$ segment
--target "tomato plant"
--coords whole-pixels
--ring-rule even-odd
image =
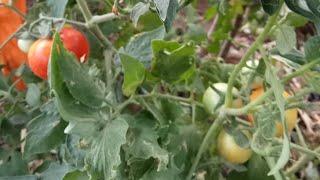
[[[4,29],[0,33],[0,141],[0,179],[20,180],[51,179],[64,180],[83,179],[100,180],[123,179],[172,179],[176,180],[207,179],[319,179],[320,136],[317,128],[319,124],[320,70],[319,2],[311,0],[291,1],[287,0],[269,1],[229,0],[212,1],[198,0],[97,0],[93,1],[83,0],[27,0],[0,1],[0,26]]]

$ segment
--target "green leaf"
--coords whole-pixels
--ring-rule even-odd
[[[289,52],[284,54],[280,54],[280,53],[277,49],[273,49],[272,51],[271,49],[271,53],[277,57],[274,57],[278,60],[280,60],[292,67],[295,68],[295,69],[300,67],[300,65],[302,65],[306,63],[306,59],[303,53],[300,51],[296,49],[293,49]]]
[[[308,8],[305,0],[285,0],[285,2],[289,9],[296,13],[308,18],[312,20],[313,20],[317,19],[315,15],[311,12],[309,8]]]
[[[28,173],[28,166],[26,161],[22,159],[21,154],[18,152],[12,152],[8,158],[8,160],[2,160],[4,159],[0,160],[3,161],[0,166],[0,177],[3,176],[13,176],[24,175]]]
[[[310,38],[309,38],[307,42],[305,43],[304,48],[306,60],[310,62],[314,60],[319,58],[320,56],[320,36],[314,36]]]
[[[94,168],[104,173],[105,179],[113,179],[117,174],[117,167],[121,164],[120,153],[120,149],[122,145],[126,143],[126,134],[128,129],[128,125],[126,121],[123,117],[119,117],[107,123],[101,133],[96,137],[92,143],[92,148],[90,154],[90,158],[92,162]]]
[[[64,176],[69,172],[74,170],[74,168],[69,165],[65,164],[59,164],[56,162],[54,162],[49,165],[48,169],[43,172],[40,176],[41,179],[48,180],[58,180],[63,179]]]
[[[70,172],[66,174],[63,178],[63,180],[86,180],[90,179],[90,178],[86,172],[78,171],[80,170],[76,170],[71,172]]]
[[[280,7],[280,1],[278,0],[261,0],[262,6],[265,12],[266,12],[270,15],[274,14]]]
[[[165,34],[165,30],[162,26],[154,30],[148,32],[144,32],[136,35],[131,38],[129,42],[125,47],[120,49],[119,52],[122,53],[129,55],[143,63],[147,68],[148,66],[149,68],[152,57],[152,53],[151,44],[152,40],[159,39],[163,39]]]
[[[164,21],[164,25],[167,32],[170,30],[178,10],[179,6],[178,0],[170,0],[169,6],[167,12],[166,19]]]
[[[267,153],[269,153],[268,149],[271,145],[269,141],[265,138],[262,130],[261,129],[257,129],[253,135],[252,139],[251,148],[254,152],[262,156],[266,156],[270,155]]]
[[[124,82],[122,87],[123,93],[125,96],[129,96],[135,93],[136,89],[142,84],[145,78],[145,70],[144,65],[137,60],[129,56],[124,54],[120,54],[120,57],[123,69],[124,75]]]
[[[154,4],[155,3],[159,16],[162,21],[165,21],[167,17],[168,7],[169,9],[169,4],[171,0],[153,0]]]
[[[35,84],[31,83],[32,84],[28,84],[28,90],[26,94],[26,101],[29,105],[33,107],[37,106],[40,102],[40,98],[41,94],[39,87]]]
[[[87,148],[85,148],[89,145],[84,142],[87,142],[83,140],[80,136],[74,135],[67,135],[64,143],[59,150],[60,150],[60,154],[61,158],[69,164],[75,167],[81,168],[84,167],[85,163],[85,159],[84,161],[87,152]]]
[[[12,176],[0,177],[1,180],[38,180],[38,177],[35,175],[26,175],[24,176]]]
[[[48,152],[62,143],[65,137],[63,131],[65,127],[65,123],[60,119],[60,117],[57,112],[53,113],[51,113],[43,112],[42,114],[34,119],[28,124],[27,129],[28,134],[27,134],[26,138],[25,151],[24,156],[29,157],[34,154],[36,154]]]
[[[278,108],[270,103],[270,105],[267,105],[262,108],[256,113],[255,114],[257,118],[256,123],[257,121],[257,127],[260,129],[262,137],[268,140],[272,139],[275,135],[276,131],[276,119],[279,119],[279,112]]]
[[[52,46],[51,61],[55,61],[57,63],[61,76],[63,80],[66,84],[69,90],[73,97],[82,103],[88,106],[93,107],[99,107],[102,105],[104,97],[104,89],[98,81],[88,74],[88,69],[81,66],[79,62],[77,61],[75,56],[67,51],[64,47],[58,33],[56,33],[54,37],[54,41]]]
[[[141,161],[141,159],[147,160],[152,157],[152,158],[156,159],[157,165],[156,170],[163,170],[167,167],[169,160],[169,155],[166,150],[161,148],[158,142],[158,136],[155,129],[157,124],[151,119],[145,117],[139,116],[135,118],[127,117],[127,121],[130,127],[128,131],[128,141],[126,146],[127,152],[130,158],[129,157],[128,163],[130,164],[137,161]]]
[[[232,136],[234,140],[240,147],[245,148],[249,148],[250,146],[250,142],[246,134],[242,132],[242,131],[238,129],[234,129],[232,132]]]
[[[294,48],[295,48],[296,44],[296,34],[293,27],[283,24],[277,29],[276,36],[276,42],[277,48],[281,54],[285,54],[289,52]]]
[[[154,56],[151,73],[155,76],[160,78],[170,83],[178,82],[190,78],[195,69],[195,60],[193,56],[195,52],[194,45],[189,43],[184,45],[180,45],[176,42],[169,42],[158,40],[153,40],[152,45]]]
[[[53,17],[62,18],[64,14],[65,9],[68,2],[68,0],[47,0],[47,4],[51,9],[51,16]]]
[[[290,25],[288,26],[299,27],[304,26],[307,22],[308,24],[308,19],[300,15],[293,12],[289,12],[286,17],[286,24]]]
[[[320,18],[320,14],[319,10],[320,2],[319,0],[305,0],[306,3],[308,7],[315,16],[317,16],[317,18]]]
[[[89,107],[83,104],[77,100],[73,98],[68,89],[62,77],[59,66],[58,62],[61,54],[62,49],[57,46],[52,46],[51,59],[49,66],[50,74],[50,86],[55,96],[55,102],[59,112],[63,119],[67,121],[82,122],[90,122],[94,123],[101,119],[100,115],[98,110]],[[60,42],[58,38],[58,42]]]
[[[134,25],[137,26],[138,21],[140,17],[141,16],[148,12],[149,10],[150,4],[148,3],[138,2],[132,9],[130,16],[131,20],[132,20]]]
[[[0,74],[0,90],[4,90],[4,91],[8,90],[9,86],[6,81],[1,71]],[[0,95],[1,97],[1,93]]]
[[[264,180],[272,180],[275,178],[272,176],[267,176],[267,174],[269,170],[269,168],[265,160],[260,156],[254,153],[248,162],[248,169],[247,174],[248,180],[257,180],[255,179]]]
[[[281,83],[281,82],[278,78],[275,71],[269,63],[270,62],[265,61],[266,65],[267,65],[266,74],[266,79],[269,84],[270,84],[275,96],[276,103],[279,110],[280,111],[281,119],[282,126],[284,127],[284,136],[282,150],[279,158],[276,164],[270,171],[267,175],[273,175],[279,171],[280,169],[284,167],[289,160],[290,156],[290,143],[287,134],[287,124],[285,120],[285,103],[283,95],[284,89],[284,88]]]
[[[175,168],[169,168],[166,170],[160,171],[152,170],[146,173],[141,179],[142,180],[174,180],[182,180],[179,175],[182,172],[179,169]]]

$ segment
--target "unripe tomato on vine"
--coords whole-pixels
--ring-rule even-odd
[[[213,87],[208,87],[204,93],[202,101],[207,111],[212,114],[220,104],[223,99],[222,98],[223,95],[226,94],[227,88],[228,85],[225,83],[216,83],[211,86]],[[238,108],[242,107],[243,104],[241,99],[240,98],[233,100],[233,106],[234,108]],[[235,88],[233,88],[232,93],[235,96],[239,94],[238,90]]]
[[[219,135],[218,136],[217,146],[218,154],[226,160],[231,163],[236,164],[240,164],[244,163],[249,160],[252,155],[252,150],[248,148],[244,148],[239,146],[235,141],[233,137],[224,130],[221,130]],[[248,138],[250,137],[248,132],[247,131],[243,131],[243,132]]]
[[[22,52],[28,53],[28,52],[30,48],[34,42],[34,40],[30,39],[18,39],[17,44],[19,48]]]
[[[52,44],[53,43],[52,39],[39,39],[33,43],[28,53],[28,64],[33,73],[39,77],[43,79],[47,79],[47,72],[48,64],[50,56]],[[70,26],[66,26],[59,32],[60,36],[65,48],[74,54],[80,62],[85,62],[89,54],[89,43],[87,39],[84,34],[74,28]]]
[[[289,133],[292,131],[297,123],[298,117],[298,110],[295,108],[291,109],[287,109],[285,112],[285,120],[287,124],[287,129]],[[262,88],[258,88],[260,89],[253,90],[250,96],[250,101],[254,101],[256,99],[264,93],[264,89]],[[275,136],[277,137],[281,137],[283,134],[284,129],[280,121],[276,121],[276,131]],[[254,118],[252,114],[250,114],[249,113],[248,118],[251,123],[254,123]],[[283,97],[286,98],[290,97],[290,94],[285,91],[283,93]]]
[[[250,77],[251,73],[253,73],[258,66],[259,64],[259,60],[250,60],[246,62],[246,67],[242,68],[241,70],[241,74],[245,76]],[[264,87],[263,86],[263,78],[258,76],[255,76],[250,85],[251,90],[252,89],[256,89]],[[247,83],[246,81],[245,83]],[[246,84],[245,85],[246,87]]]

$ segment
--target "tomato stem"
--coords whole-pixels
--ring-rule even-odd
[[[265,157],[265,159],[270,169],[271,169],[276,165],[274,157]],[[283,180],[282,176],[279,171],[278,172],[274,174],[275,179],[278,180]]]
[[[245,54],[241,59],[239,63],[240,64],[237,64],[235,68],[231,74],[228,82],[228,86],[225,101],[225,106],[227,107],[231,107],[232,103],[232,90],[237,77],[239,73],[244,66],[246,66],[246,63],[249,59],[255,52],[260,46],[264,41],[269,34],[272,27],[276,24],[277,20],[281,7],[280,7],[278,11],[273,15],[269,18],[263,31],[257,38],[254,43],[253,43]]]
[[[102,43],[105,48],[110,48],[114,51],[117,52],[117,51],[113,46],[111,42],[105,37],[103,33],[99,27],[95,22],[91,22],[91,21],[93,17],[85,0],[76,0],[78,5],[79,6],[82,13],[85,19],[86,23],[88,27],[92,32]]]
[[[194,161],[191,168],[190,169],[187,177],[186,180],[191,180],[192,176],[193,176],[199,162],[203,153],[207,149],[210,144],[213,144],[215,147],[217,143],[216,144],[218,133],[220,132],[219,130],[221,127],[223,123],[225,116],[225,114],[223,113],[219,113],[218,117],[210,127],[203,140],[198,151]],[[222,110],[221,112],[223,112]],[[214,146],[213,148],[215,148]]]
[[[301,156],[298,161],[295,162],[294,165],[287,169],[288,170],[284,173],[287,175],[288,175],[288,176],[293,174],[297,172],[302,168],[310,161],[312,160],[314,156],[312,156],[308,154],[305,154]],[[313,151],[315,152],[320,153],[320,146],[318,147]]]
[[[263,95],[259,96],[256,100],[251,102],[245,106],[241,108],[236,109],[234,108],[226,108],[224,109],[226,114],[231,115],[241,115],[246,114],[259,104],[263,103],[263,101],[271,95],[273,94],[272,89],[268,89]],[[292,79],[293,78],[301,75],[305,73],[305,71],[306,71],[313,67],[317,64],[320,63],[320,58],[302,66],[294,72],[283,77],[281,81],[282,83],[286,83]],[[307,93],[313,91],[311,90],[310,89],[305,92]],[[292,99],[287,99],[290,100]]]

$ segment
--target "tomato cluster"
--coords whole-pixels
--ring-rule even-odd
[[[219,155],[230,163],[237,164],[245,163],[250,158],[252,154],[252,150],[249,148],[243,148],[238,145],[230,134],[228,134],[225,130],[221,130],[218,137],[217,146],[217,150]],[[227,90],[227,84],[223,83],[215,83],[204,92],[203,99],[203,103],[205,108],[210,114],[214,114],[223,103],[223,98]],[[296,108],[285,110],[285,118],[287,125],[288,132],[291,132],[294,128],[297,122],[298,117],[298,113]],[[250,101],[253,101],[259,97],[264,93],[264,89],[262,80],[259,80],[259,82],[255,83],[251,86],[252,89],[250,97]],[[276,121],[276,128],[275,137],[281,137],[283,133],[284,129],[280,121]],[[234,98],[232,108],[242,108],[242,100],[239,98]],[[252,114],[248,114],[248,119],[253,125],[254,121],[254,117]],[[235,87],[232,91],[232,93],[235,97],[239,95],[238,91]],[[285,92],[283,94],[284,98],[290,97],[289,93]],[[252,137],[248,131],[242,132],[247,135],[248,138]]]
[[[47,79],[47,71],[53,40],[49,38],[37,39],[32,45],[29,49],[27,46],[29,42],[20,42],[22,50],[28,51],[28,64],[32,72],[37,76],[43,79]],[[85,35],[81,32],[74,28],[70,26],[66,26],[60,30],[60,36],[65,48],[74,54],[80,62],[85,62],[89,54],[89,43]]]
[[[298,112],[297,108],[292,108],[294,109],[289,109],[285,111],[285,119],[287,126],[288,133],[289,132],[291,132],[294,128],[297,123],[298,117]],[[252,101],[258,98],[259,96],[263,95],[264,91],[263,87],[253,90],[250,96],[250,100]],[[284,129],[280,121],[276,121],[276,131],[275,136],[277,137],[281,137],[283,134]],[[252,114],[250,114],[249,113],[248,118],[251,123],[254,123],[254,118]],[[285,91],[284,93],[283,91],[283,97],[286,98],[290,97],[290,94]]]

